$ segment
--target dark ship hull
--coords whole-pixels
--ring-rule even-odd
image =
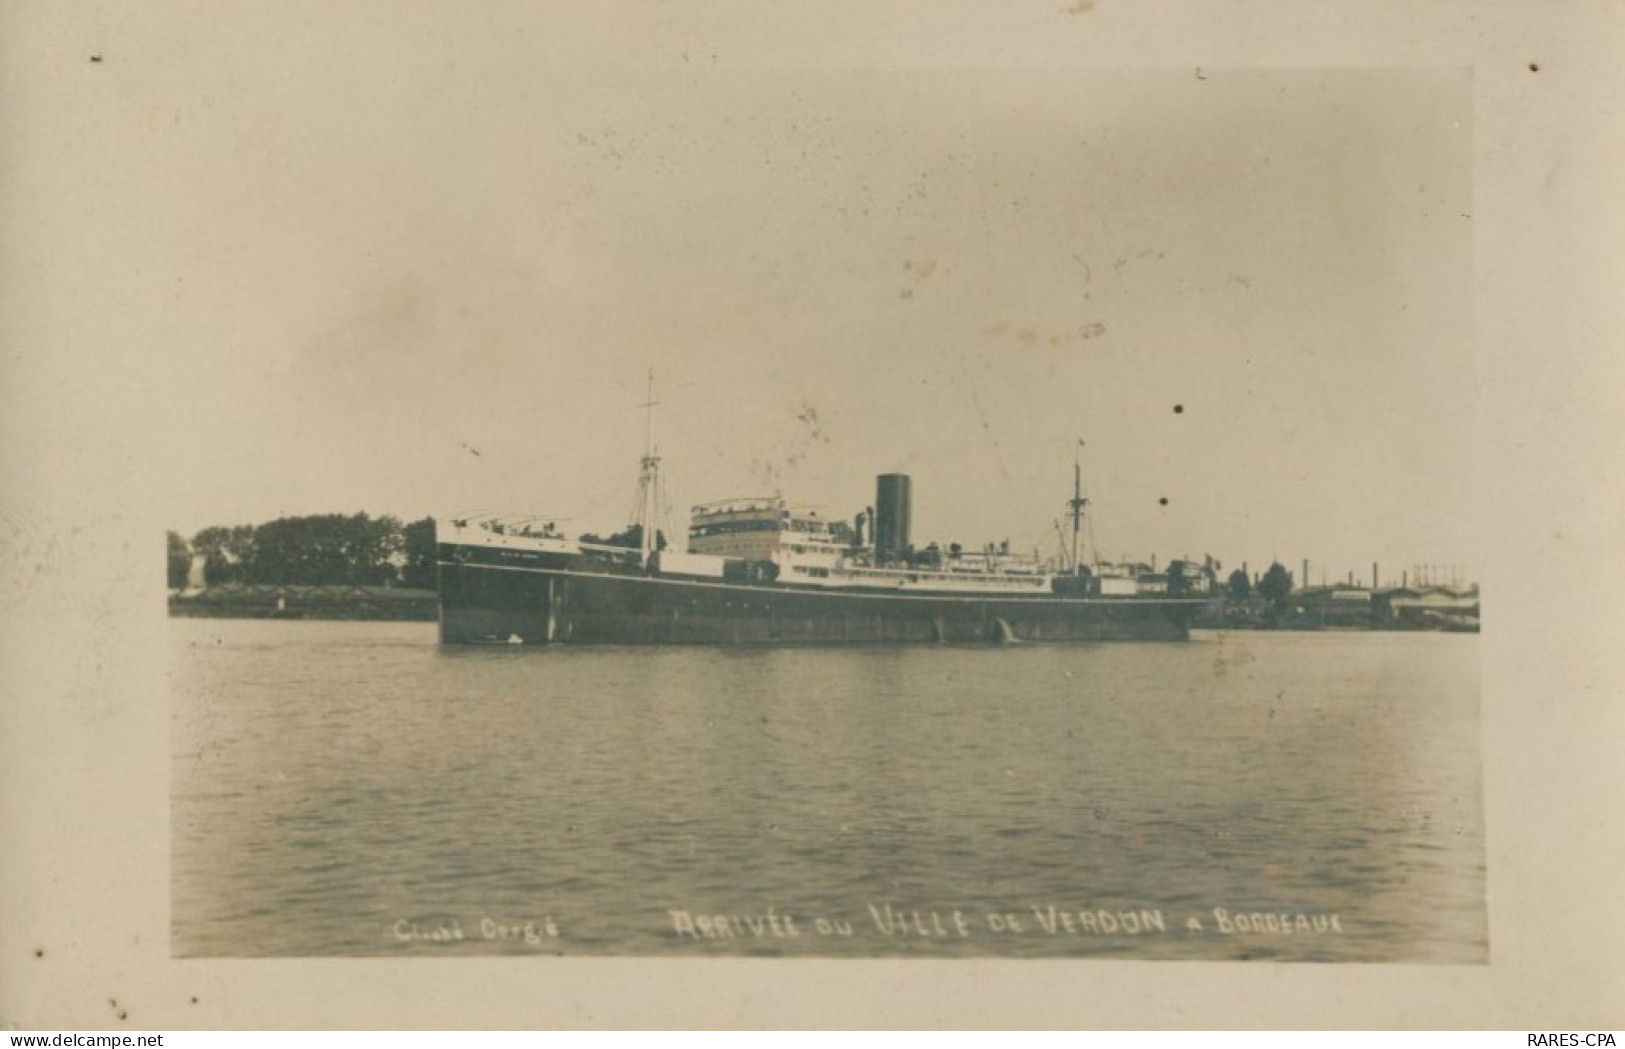
[[[1159,596],[1063,596],[1054,594],[982,595],[883,592],[879,589],[807,587],[766,580],[747,582],[689,578],[567,553],[522,552],[443,542],[439,546],[440,636],[442,643],[587,644],[785,644],[1066,642],[1187,640],[1191,620],[1208,603],[1204,598]]]

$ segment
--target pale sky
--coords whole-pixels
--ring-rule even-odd
[[[1078,437],[1100,554],[1282,562],[1393,576],[1416,562],[1457,562],[1480,509],[1472,335],[1471,109],[1468,73],[1458,70],[1140,71],[739,69],[674,41],[631,41],[662,60],[591,67],[514,25],[473,26],[450,38],[422,11],[393,28],[331,19],[322,32],[211,56],[225,41],[176,41],[168,79],[129,104],[171,107],[158,166],[132,170],[128,197],[155,212],[150,266],[131,276],[132,292],[165,299],[157,375],[183,393],[187,423],[162,444],[170,525],[180,531],[307,513],[440,514],[493,508],[555,516],[572,531],[620,527],[634,496],[646,370],[658,375],[657,434],[679,531],[691,502],[773,491],[846,517],[873,500],[874,474],[900,469],[914,476],[916,542],[999,540],[1052,554]],[[366,33],[385,34],[364,66],[345,60]]]

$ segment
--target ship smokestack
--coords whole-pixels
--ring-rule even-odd
[[[875,557],[878,564],[898,558],[906,552],[911,542],[911,479],[905,474],[883,474],[878,476],[874,524]]]

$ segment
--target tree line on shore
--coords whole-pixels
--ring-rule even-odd
[[[1295,585],[1292,573],[1276,561],[1254,582],[1243,569],[1236,569],[1227,577],[1223,593],[1227,609],[1255,614],[1261,611],[1266,622],[1271,624],[1278,623],[1290,610],[1292,593]]]
[[[286,517],[258,525],[209,526],[188,539],[174,531],[167,532],[169,587],[184,588],[191,580],[193,560],[202,557],[202,582],[208,586],[251,585],[336,585],[401,586],[430,589],[436,586],[434,519],[428,517],[404,524],[394,516],[373,517],[361,512],[353,515],[332,514]]]

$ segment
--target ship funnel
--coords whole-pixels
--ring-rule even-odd
[[[884,563],[902,556],[910,546],[911,514],[911,480],[906,474],[882,474],[877,477],[877,495],[874,521],[875,563]]]

